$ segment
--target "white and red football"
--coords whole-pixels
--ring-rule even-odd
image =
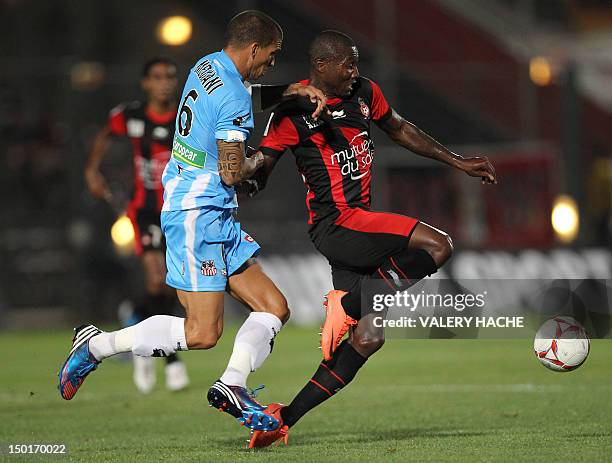
[[[534,351],[536,356],[542,365],[554,371],[563,372],[575,370],[585,362],[590,350],[590,341],[583,327],[576,320],[571,317],[565,316],[556,316],[546,321],[537,332],[534,341]]]

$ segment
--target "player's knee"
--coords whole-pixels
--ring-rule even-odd
[[[380,349],[384,345],[385,341],[384,335],[381,333],[365,333],[353,337],[352,344],[355,350],[362,355],[366,357],[370,356]]]
[[[269,313],[275,316],[280,319],[283,324],[287,322],[290,316],[290,312],[286,298],[280,293],[266,298],[265,304],[261,307],[261,311]]]
[[[437,262],[439,267],[447,261],[449,260],[453,253],[454,249],[452,238],[448,234],[444,234],[444,238],[442,241],[441,262]]]
[[[282,301],[278,301],[274,304],[270,306],[267,311],[275,316],[280,319],[283,324],[287,322],[290,316],[290,311],[288,307],[287,302],[283,296]]]
[[[205,350],[215,347],[219,339],[219,337],[214,334],[207,334],[199,334],[192,338],[188,338],[188,345],[189,349],[201,349]]]
[[[188,317],[185,324],[185,333],[187,344],[189,349],[209,349],[215,347],[221,335],[221,330],[218,328],[213,329],[209,326],[202,326],[195,321],[191,321]]]
[[[444,233],[440,233],[436,240],[433,241],[431,245],[427,250],[430,254],[434,260],[438,268],[442,266],[445,262],[449,260],[452,255],[454,249],[452,239],[448,234]]]

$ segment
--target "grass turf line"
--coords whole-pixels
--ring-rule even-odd
[[[70,348],[71,332],[0,334],[0,350],[4,353],[0,375],[0,442],[5,453],[8,443],[67,443],[68,457],[0,455],[2,461],[106,461],[113,462],[156,461],[178,462],[227,461],[236,462],[283,461],[516,461],[551,460],[609,461],[612,450],[612,368],[612,341],[594,341],[588,361],[575,372],[556,374],[540,366],[533,355],[530,340],[391,340],[368,362],[349,387],[303,418],[290,433],[289,446],[255,451],[245,451],[248,432],[227,415],[206,407],[205,394],[210,384],[221,375],[231,351],[235,327],[228,327],[219,345],[211,351],[181,353],[188,366],[192,382],[188,391],[173,393],[164,390],[163,361],[158,361],[158,384],[153,393],[145,397],[137,392],[131,381],[131,364],[111,359],[104,362],[70,403],[62,400],[57,391],[57,372]],[[287,403],[311,375],[320,359],[316,329],[287,328],[278,336],[273,354],[261,370],[251,376],[250,385],[267,384],[260,396],[262,402],[279,401]]]

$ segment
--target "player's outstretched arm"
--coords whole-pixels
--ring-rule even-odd
[[[263,164],[264,159],[263,154],[259,151],[249,157],[245,157],[245,147],[243,142],[228,142],[221,140],[217,140],[218,156],[218,170],[224,184],[231,186],[235,186],[250,178]]]
[[[104,199],[108,201],[112,200],[112,194],[104,178],[99,169],[100,164],[102,159],[106,153],[109,145],[111,135],[111,131],[110,127],[106,126],[98,132],[94,139],[85,168],[84,175],[87,187],[92,196],[99,199]]]
[[[259,112],[285,101],[300,97],[307,97],[316,106],[312,114],[313,119],[317,119],[326,107],[326,98],[323,92],[319,89],[309,85],[303,85],[298,83],[283,85],[262,85],[256,84],[252,86],[253,111]]]
[[[414,125],[403,118],[393,109],[391,116],[380,125],[381,129],[385,131],[394,142],[420,155],[440,161],[465,172],[470,176],[481,177],[483,183],[497,183],[495,170],[493,166],[486,156],[477,156],[465,158],[451,151]]]

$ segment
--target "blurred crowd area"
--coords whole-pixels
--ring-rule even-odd
[[[574,1],[552,0],[378,0],[231,0],[224,2],[191,0],[157,1],[0,0],[0,193],[4,200],[0,212],[0,321],[3,308],[60,308],[108,318],[121,298],[142,290],[136,258],[118,254],[109,235],[111,226],[123,210],[131,192],[132,170],[130,144],[124,140],[114,142],[102,168],[116,196],[112,205],[91,199],[83,183],[83,168],[94,134],[104,125],[110,109],[118,103],[143,98],[138,85],[144,60],[162,54],[178,62],[180,87],[191,65],[201,56],[222,47],[223,27],[234,14],[249,8],[261,9],[277,19],[286,30],[282,53],[264,83],[283,83],[308,77],[307,46],[319,30],[334,28],[350,34],[360,46],[360,72],[379,83],[392,106],[402,115],[446,145],[463,154],[486,153],[495,161],[501,183],[493,188],[482,188],[478,182],[396,147],[375,128],[374,208],[410,214],[452,234],[458,250],[546,250],[559,246],[608,248],[611,242],[612,154],[612,55],[612,2],[603,0]],[[240,216],[244,226],[261,244],[266,255],[291,256],[315,252],[307,236],[304,188],[288,152],[261,197],[243,202]],[[579,233],[569,245],[556,241],[550,218],[552,204],[561,192],[575,199],[580,216]],[[171,15],[183,15],[193,23],[190,39],[178,47],[159,43],[158,22]],[[250,144],[256,147],[269,113],[256,117],[256,129]]]

